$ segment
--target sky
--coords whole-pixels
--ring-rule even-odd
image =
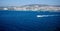
[[[32,4],[42,4],[53,5],[60,5],[60,0],[0,0],[0,6],[19,6]]]

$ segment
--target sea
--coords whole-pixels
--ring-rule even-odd
[[[20,10],[22,11],[12,10],[0,10],[0,31],[60,31],[60,12],[53,12],[51,11],[52,12],[48,11],[24,11]]]

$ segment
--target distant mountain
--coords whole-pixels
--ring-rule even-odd
[[[40,6],[49,6],[49,5],[37,4],[32,4],[28,5],[24,5],[20,7],[24,7],[29,6],[31,7],[36,6],[42,7]]]
[[[60,7],[60,5],[53,5],[51,6]]]
[[[18,6],[13,6],[1,7],[0,8],[1,9],[3,10],[7,8],[9,10],[60,10],[60,5],[52,5],[40,4],[31,4],[29,5]]]
[[[32,4],[28,5],[24,5],[20,7],[22,7],[31,6],[29,7],[37,6],[41,7],[48,6],[59,7],[60,7],[60,5],[52,5],[40,4]]]
[[[48,6],[59,7],[60,7],[60,5],[52,5],[40,4],[28,4],[30,5],[26,5],[18,6],[0,6],[0,8],[7,7],[24,7],[28,6],[31,7],[36,6],[41,7]]]

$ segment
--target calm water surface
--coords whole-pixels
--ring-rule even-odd
[[[12,11],[6,10],[8,11],[0,10],[0,31],[60,31],[60,12],[51,12],[45,11],[47,12],[42,11],[38,12],[39,11]],[[40,16],[41,15],[46,15],[42,17],[40,17]],[[51,15],[55,15],[54,16],[50,16]],[[48,15],[49,15],[49,16],[45,16]],[[36,15],[40,15],[38,16]]]

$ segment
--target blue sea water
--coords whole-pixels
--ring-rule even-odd
[[[38,11],[40,12],[36,11],[13,11],[5,10],[7,11],[1,10],[0,11],[0,31],[60,31],[60,12],[54,12],[44,11],[46,12],[42,11]],[[37,17],[37,15],[57,15],[59,16],[54,16],[42,17]]]

